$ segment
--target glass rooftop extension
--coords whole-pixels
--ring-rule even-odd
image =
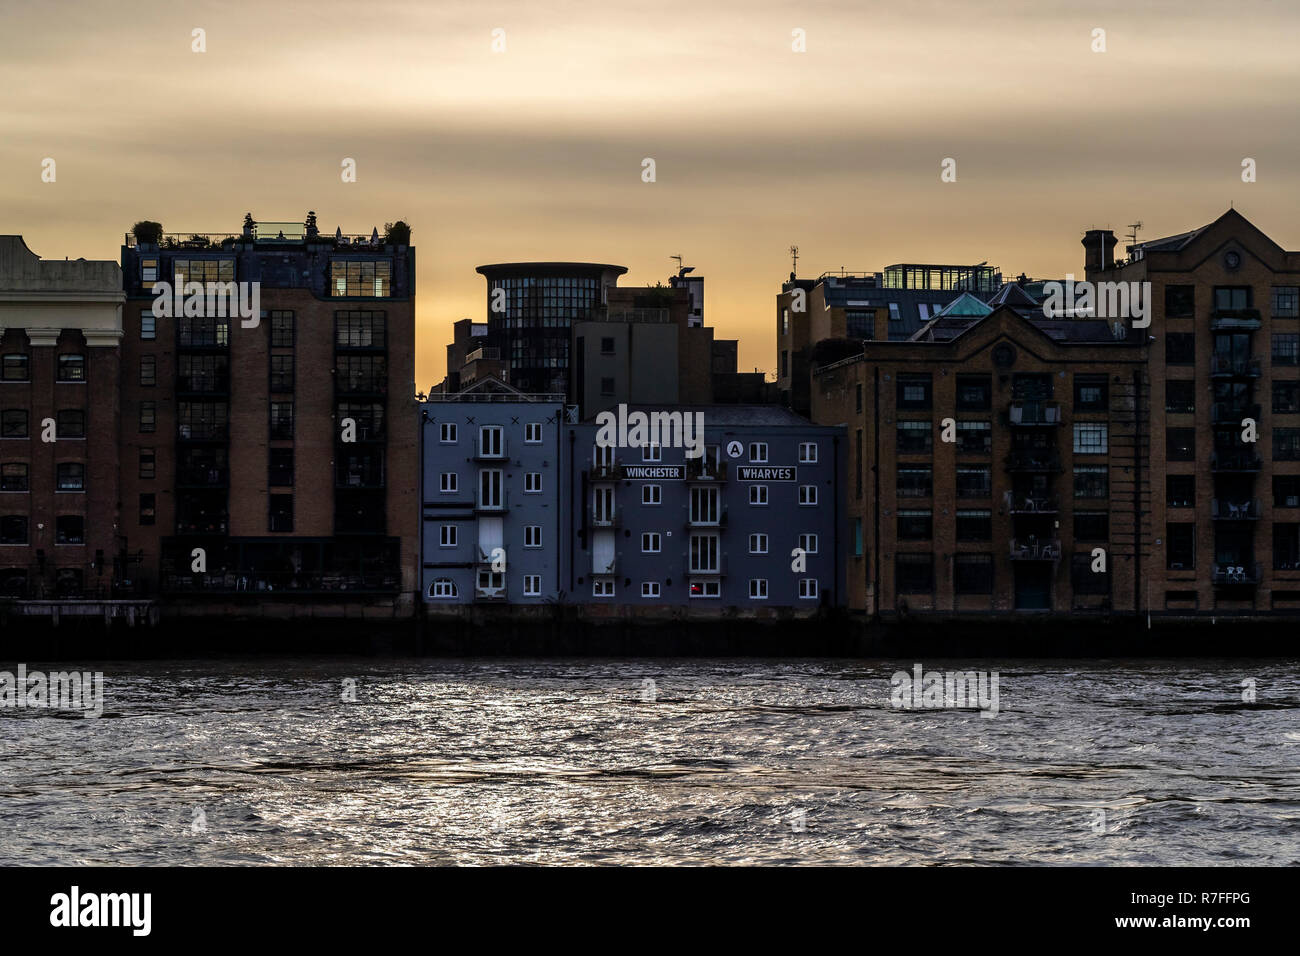
[[[998,268],[982,264],[970,266],[920,264],[898,264],[887,266],[882,273],[882,287],[889,289],[963,291],[992,294],[1001,287],[1001,274]]]

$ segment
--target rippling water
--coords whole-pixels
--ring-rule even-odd
[[[0,863],[74,864],[821,863],[912,864],[1295,864],[1300,861],[1300,677],[1296,661],[1045,662],[1027,661],[952,662],[951,667],[1000,673],[1000,713],[992,720],[968,710],[896,710],[889,705],[889,675],[913,662],[736,660],[330,660],[104,664],[105,716],[92,721],[43,711],[0,709]],[[1256,703],[1242,703],[1244,679],[1255,680]],[[346,679],[356,680],[356,702],[342,701]]]

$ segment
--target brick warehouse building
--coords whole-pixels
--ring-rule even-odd
[[[409,614],[416,582],[418,438],[414,382],[414,251],[404,230],[380,238],[321,234],[311,213],[305,223],[257,223],[247,216],[241,234],[164,236],[156,224],[128,237],[121,253],[126,300],[122,354],[121,525],[126,551],[138,561],[137,575],[179,609],[193,611],[258,598],[267,613],[356,614]],[[261,323],[246,328],[239,317],[158,317],[153,314],[154,285],[162,281],[260,283]],[[193,573],[190,556],[197,547],[206,553],[207,573]]]
[[[817,369],[811,378],[814,421],[847,425],[847,511],[852,528],[848,575],[848,606],[889,617],[899,612],[986,613],[1012,610],[1093,611],[1131,607],[1143,573],[1145,491],[1147,408],[1143,336],[1096,321],[1043,319],[1031,297],[1012,285],[986,303],[966,293],[906,341],[867,341],[864,353]],[[1096,547],[1106,550],[1105,573],[1092,571]]]
[[[1130,246],[1128,261],[1112,262],[1115,237],[1107,230],[1088,234],[1086,260],[1087,279],[1101,281],[1150,281],[1154,305],[1148,368],[1154,409],[1150,447],[1152,553],[1142,605],[1156,612],[1218,614],[1230,611],[1300,611],[1300,252],[1286,251],[1233,209],[1208,225],[1183,234]],[[1244,419],[1256,421],[1257,441],[1242,441]]]
[[[123,305],[120,268],[112,261],[44,260],[28,249],[20,236],[0,236],[0,598],[28,599],[28,612],[42,612],[41,600],[84,594],[110,595],[119,551],[117,450],[119,359]]]

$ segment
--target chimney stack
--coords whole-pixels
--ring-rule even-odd
[[[1082,243],[1085,248],[1085,272],[1088,278],[1101,271],[1109,270],[1114,267],[1114,258],[1113,253],[1117,240],[1112,230],[1106,229],[1091,229],[1086,231]]]

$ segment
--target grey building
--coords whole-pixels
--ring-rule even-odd
[[[704,455],[692,458],[665,435],[662,445],[633,444],[643,438],[630,428],[619,446],[600,445],[601,423],[595,420],[565,427],[566,467],[570,468],[568,561],[563,585],[575,603],[644,606],[679,606],[706,614],[729,609],[761,615],[765,608],[807,613],[843,602],[847,527],[843,490],[845,434],[841,427],[817,426],[786,410],[771,406],[688,405],[663,407],[633,406],[620,412],[630,424],[637,413],[702,417]]]
[[[422,470],[421,590],[428,605],[460,605],[480,603],[539,604],[556,599],[562,587],[562,548],[566,541],[568,491],[561,456],[561,436],[569,417],[561,394],[526,394],[488,377],[466,391],[433,395],[421,408],[421,452]]]

